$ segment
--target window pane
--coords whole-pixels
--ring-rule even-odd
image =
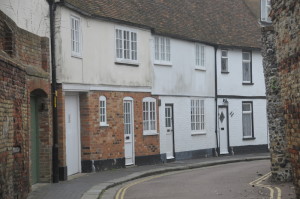
[[[170,61],[170,39],[166,38],[166,61]]]
[[[250,114],[243,114],[243,136],[249,137],[252,136],[252,115]]]
[[[250,60],[250,53],[248,52],[243,52],[242,54],[243,60]]]
[[[221,61],[221,71],[223,72],[227,72],[228,60],[227,58],[222,58]]]
[[[199,66],[200,64],[200,55],[199,44],[196,44],[196,66]]]
[[[205,47],[203,46],[201,46],[200,50],[201,48],[201,54],[200,58],[201,60],[200,61],[202,62],[200,63],[202,67],[203,66],[205,65]]]
[[[228,54],[227,50],[222,50],[222,57],[227,57],[227,52]]]
[[[160,57],[161,55],[161,60],[165,60],[165,38],[161,37],[160,40],[161,43],[160,46],[161,44],[160,48],[161,52]]]
[[[250,83],[251,79],[251,74],[250,67],[250,63],[244,62],[243,65],[243,81],[249,81]]]
[[[159,53],[160,53],[159,50],[159,37],[155,37],[155,60],[159,60],[159,56],[160,58]]]

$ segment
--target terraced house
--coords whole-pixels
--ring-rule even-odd
[[[94,1],[66,0],[57,4],[56,15],[56,47],[58,71],[60,119],[60,170],[65,176],[80,172],[98,171],[109,168],[135,164],[139,165],[179,159],[210,156],[216,154],[240,153],[255,150],[267,150],[267,136],[265,104],[265,90],[260,49],[260,30],[256,19],[244,1],[154,1]]]
[[[263,79],[262,61],[260,51],[260,28],[257,20],[245,2],[238,0],[145,0],[141,1],[131,0],[96,0],[92,1],[76,0],[49,1],[51,12],[43,15],[48,30],[52,32],[52,61],[54,74],[52,82],[55,87],[53,105],[54,109],[53,126],[54,133],[53,146],[53,157],[58,153],[58,162],[53,158],[53,172],[59,166],[59,180],[65,180],[71,175],[81,172],[91,172],[134,165],[140,165],[223,154],[245,153],[251,151],[267,151],[267,136],[265,87]],[[8,4],[3,10],[20,9],[17,4]],[[32,8],[25,10],[32,13]]]

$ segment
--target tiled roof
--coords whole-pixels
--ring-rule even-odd
[[[154,33],[179,38],[213,44],[229,46],[244,47],[260,48],[260,28],[257,20],[251,12],[243,0],[63,0],[66,5],[70,5],[94,17],[99,17],[121,21],[149,27],[153,29]]]

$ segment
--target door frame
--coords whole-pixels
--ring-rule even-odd
[[[230,142],[229,135],[230,137],[229,128],[229,119],[228,106],[226,105],[219,105],[218,108],[218,116],[219,114],[219,109],[221,108],[225,108],[226,110],[226,115],[227,131],[227,140],[228,154],[231,154],[230,147]],[[220,147],[221,143],[220,142],[221,142],[220,137],[220,131],[219,129],[219,153],[221,156],[221,152],[220,154],[221,150]],[[218,125],[220,129],[219,123],[219,117],[217,119],[218,121]]]
[[[170,106],[172,109],[172,125],[173,131],[172,135],[173,149],[173,154],[174,160],[173,158],[174,162],[176,160],[175,145],[175,134],[174,119],[175,121],[174,112],[174,104],[172,103],[165,103],[165,109],[166,107],[166,106]],[[172,159],[168,160],[171,161],[172,161]]]
[[[78,160],[79,173],[83,172],[82,171],[82,170],[81,159],[82,161],[81,154],[81,132],[80,115],[80,104],[79,93],[67,92],[65,92],[65,100],[64,98],[65,104],[65,110],[66,108],[66,97],[70,96],[72,97],[76,97],[77,105],[77,120],[78,138],[78,156],[79,156],[78,158],[79,162]],[[65,130],[66,142],[67,142],[67,130]],[[67,157],[66,160],[66,165],[68,168],[67,161]],[[65,116],[64,116],[66,119],[66,109],[65,112]],[[68,173],[67,171],[67,176],[71,176]],[[66,127],[66,122],[68,121],[65,121],[65,129]],[[67,149],[66,150],[66,158],[67,156]],[[67,143],[66,143],[66,147],[67,147]],[[73,175],[72,173],[71,175]]]
[[[123,100],[123,111],[124,109],[124,102],[126,101],[130,101],[131,103],[131,109],[132,115],[131,113],[132,125],[131,127],[132,131],[132,160],[133,164],[132,165],[135,165],[135,141],[134,124],[134,99],[131,97],[124,97]],[[125,166],[130,166],[130,165],[126,165],[125,146],[125,125],[124,128],[123,132],[124,140],[124,154],[125,162]],[[124,116],[124,110],[123,112],[123,118]],[[123,119],[123,125],[124,123],[124,117]]]
[[[31,184],[34,184],[39,183],[40,179],[40,143],[39,145],[40,140],[39,121],[39,115],[38,108],[39,98],[33,95],[31,95],[30,98],[30,130],[31,128],[30,135],[30,141],[31,143],[30,148],[31,154],[30,152],[31,169],[30,167],[31,175]],[[35,155],[36,161],[34,162],[36,167],[35,169],[37,170],[33,171],[33,167],[34,167],[32,159],[33,154],[32,149],[33,151],[33,145],[37,146],[36,147],[36,151]],[[35,119],[34,124],[35,122],[35,131],[33,136],[33,132],[32,125],[33,119]],[[32,142],[32,137],[35,136],[35,143]],[[33,179],[34,172],[36,176],[36,179]],[[34,105],[34,112],[32,115],[33,110],[32,109]]]

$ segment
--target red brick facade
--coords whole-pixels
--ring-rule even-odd
[[[135,155],[136,159],[140,157],[149,156],[160,156],[160,146],[159,135],[143,135],[143,98],[147,97],[151,97],[151,93],[126,92],[104,91],[92,91],[79,93],[81,140],[81,152],[82,168],[83,172],[88,172],[92,170],[84,164],[90,161],[107,161],[124,159],[124,135],[123,112],[123,101],[124,97],[129,97],[133,98],[134,110],[134,140]],[[59,112],[60,146],[60,158],[61,166],[65,166],[66,161],[65,158],[65,138],[64,115],[64,100],[63,93],[59,91],[59,97],[58,108]],[[99,96],[106,96],[106,102],[107,120],[108,126],[100,126],[99,105]],[[102,165],[96,166],[96,171],[106,169],[108,169]],[[158,108],[157,106],[156,118],[158,127]]]
[[[51,132],[51,107],[50,98],[51,94],[50,90],[49,71],[49,40],[38,36],[17,27],[15,23],[0,11],[0,93],[1,91],[0,103],[0,198],[26,198],[31,188],[32,181],[31,164],[31,139],[30,141],[31,131],[30,98],[34,96],[37,100],[38,116],[37,128],[39,133],[38,141],[41,148],[38,152],[39,166],[39,171],[38,182],[51,182],[52,137]]]

